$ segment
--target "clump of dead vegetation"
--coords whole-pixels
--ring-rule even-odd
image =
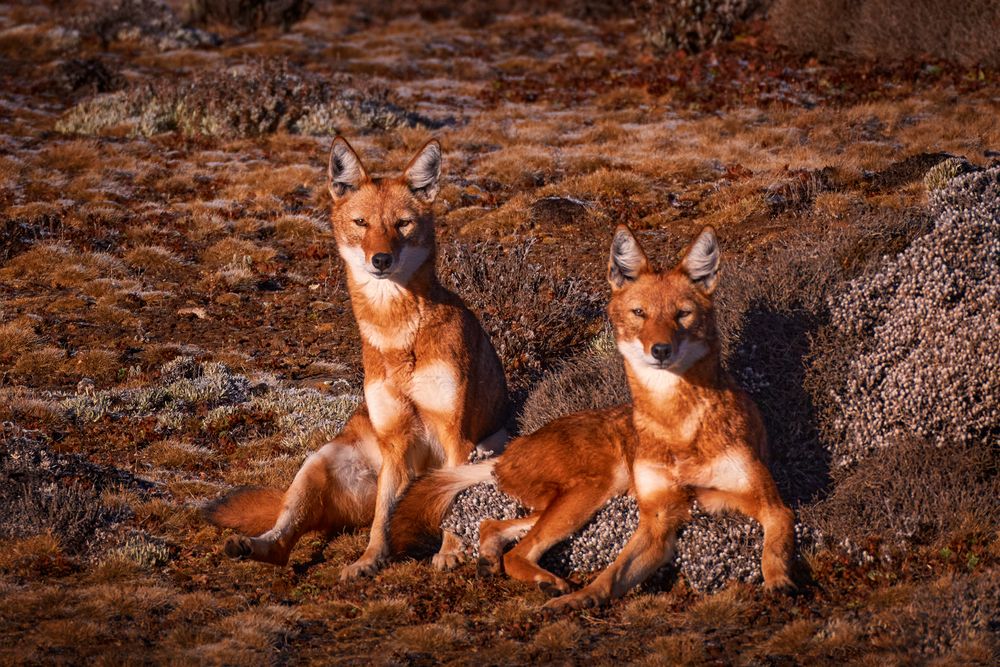
[[[180,81],[164,80],[90,98],[70,109],[55,126],[62,133],[92,135],[120,132],[149,136],[166,132],[225,137],[253,137],[278,132],[329,135],[357,130],[384,130],[401,127],[440,126],[437,122],[405,110],[393,102],[385,89],[357,84],[349,76],[332,80],[312,74],[283,61],[271,60],[231,67],[221,71],[201,71],[191,79]]]
[[[967,66],[978,65],[997,67],[1000,63],[1000,33],[995,29],[1000,21],[1000,6],[991,0],[971,0],[964,2],[959,10],[951,5],[933,0],[776,0],[769,13],[770,23],[778,39],[794,49],[827,58],[844,54],[884,61],[895,61],[926,58],[953,61]]]
[[[266,26],[278,26],[286,30],[294,23],[305,17],[314,4],[311,0],[187,0],[184,8],[185,14],[192,22],[209,23],[215,22],[251,30]]]
[[[641,21],[647,42],[656,49],[667,50],[682,49],[695,54],[718,43],[733,38],[735,25],[749,18],[764,3],[760,0],[635,0],[634,4],[637,17]]]
[[[77,3],[77,10],[72,23],[83,37],[95,36],[105,47],[114,43],[130,44],[147,46],[163,51],[176,49],[219,45],[219,38],[213,34],[185,25],[168,5],[160,0],[99,0],[93,3],[85,2]]]
[[[607,408],[632,402],[622,360],[614,349],[614,342],[609,331],[604,331],[592,340],[592,349],[561,363],[534,385],[518,418],[519,432],[531,433],[558,417],[582,411]]]

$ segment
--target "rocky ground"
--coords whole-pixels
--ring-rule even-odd
[[[0,662],[428,663],[641,662],[653,664],[996,663],[998,647],[997,363],[997,168],[1000,98],[996,71],[924,58],[897,62],[802,56],[778,44],[773,26],[756,15],[717,35],[724,40],[692,55],[656,40],[653,22],[583,2],[556,12],[511,3],[509,13],[478,5],[319,4],[303,14],[291,0],[243,17],[221,3],[201,3],[201,14],[151,0],[80,0],[74,3],[8,3],[0,7],[0,644]],[[761,405],[775,454],[774,475],[803,524],[824,540],[802,542],[803,593],[793,599],[772,598],[732,575],[754,580],[752,526],[733,518],[696,520],[680,565],[608,609],[549,619],[538,612],[543,594],[501,578],[480,580],[471,565],[443,575],[420,561],[396,561],[372,581],[341,585],[338,569],[361,554],[365,533],[307,538],[284,570],[227,560],[219,551],[225,536],[199,519],[199,504],[236,484],[286,485],[305,456],[340,427],[360,398],[359,342],[326,220],[325,162],[331,136],[344,133],[375,172],[397,171],[430,135],[444,143],[446,180],[437,204],[441,274],[479,314],[502,356],[525,431],[564,411],[627,400],[602,316],[606,246],[614,224],[628,222],[654,256],[667,264],[703,223],[717,226],[727,262],[719,297],[727,365]]]

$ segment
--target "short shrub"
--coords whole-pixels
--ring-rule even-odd
[[[631,398],[627,383],[622,358],[615,352],[589,352],[561,363],[553,372],[545,374],[532,390],[527,399],[518,421],[520,433],[530,433],[559,417],[581,411],[599,409],[630,403]]]
[[[259,136],[281,131],[295,133],[326,135],[358,129],[379,130],[418,125],[437,127],[438,123],[403,109],[391,101],[386,90],[373,86],[356,87],[348,76],[335,82],[282,61],[265,61],[230,68],[226,70],[202,72],[184,81],[165,80],[87,99],[70,109],[56,124],[57,131],[76,134],[102,134],[117,128],[126,128],[134,134],[147,136],[174,131],[187,135],[238,137]]]
[[[929,193],[935,228],[912,243],[905,251],[840,290],[831,300],[832,323],[818,338],[816,353],[822,381],[816,383],[817,400],[827,405],[824,429],[836,469],[845,469],[902,440],[920,439],[948,446],[996,441],[1000,434],[1000,315],[996,306],[1000,298],[1000,167],[985,171],[961,175]]]
[[[837,540],[849,539],[857,545],[871,535],[879,535],[892,546],[931,542],[952,532],[988,530],[1000,521],[1000,448],[987,442],[971,444],[945,443],[940,445],[918,440],[906,440],[885,449],[837,481],[830,495],[818,503],[803,510],[803,518]]]
[[[732,39],[734,26],[738,23],[747,19],[761,4],[760,0],[634,0],[635,10],[647,40],[654,48],[670,50],[682,49],[692,53],[699,52],[720,42]]]
[[[246,29],[255,29],[264,26],[279,26],[286,30],[294,23],[304,18],[312,6],[311,0],[188,0],[185,6],[187,17],[194,22],[205,23],[216,22]]]
[[[502,361],[512,388],[521,392],[559,358],[563,358],[580,349],[600,329],[599,318],[603,308],[602,298],[590,290],[584,282],[571,278],[556,278],[544,267],[532,261],[533,242],[510,248],[493,243],[469,245],[455,244],[441,248],[439,273],[450,288],[460,295],[478,316]]]
[[[897,61],[918,58],[929,58],[953,61],[966,66],[978,64],[995,67],[1000,65],[1000,32],[995,28],[1000,22],[1000,5],[993,0],[971,0],[958,4],[927,0],[776,0],[769,13],[770,23],[778,40],[798,51],[828,57],[845,54],[880,60]]]
[[[219,40],[216,36],[184,25],[165,2],[158,0],[104,0],[91,6],[85,5],[71,21],[84,37],[92,36],[98,39],[105,45],[118,42],[135,43],[152,46],[162,51],[175,49],[217,45]]]
[[[133,483],[132,477],[126,472],[89,463],[77,456],[53,453],[39,433],[20,429],[7,423],[0,432],[0,505],[5,509],[0,515],[0,539],[20,539],[46,534],[56,539],[62,551],[71,555],[83,554],[98,535],[98,531],[121,518],[121,510],[107,507],[101,501],[100,494],[102,490]]]

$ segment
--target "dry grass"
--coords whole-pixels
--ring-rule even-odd
[[[29,320],[21,319],[0,324],[0,360],[7,360],[12,359],[29,348],[40,342],[42,338],[36,333],[35,324]]]
[[[142,245],[129,250],[124,256],[124,260],[135,269],[146,275],[156,278],[167,279],[176,278],[184,266],[184,261],[168,249],[158,246]]]
[[[705,640],[704,636],[696,632],[680,632],[654,639],[650,644],[651,652],[644,657],[640,664],[649,666],[664,667],[671,665],[703,665],[708,657],[704,647]]]
[[[687,623],[693,628],[703,630],[738,625],[747,621],[750,614],[752,597],[746,586],[734,584],[722,591],[713,595],[706,596],[689,607],[686,616]]]

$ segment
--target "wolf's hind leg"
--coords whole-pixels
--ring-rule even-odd
[[[505,520],[485,519],[480,523],[479,559],[477,565],[477,570],[481,576],[499,573],[502,568],[503,551],[509,543],[522,537],[538,520],[539,514],[535,513],[527,517]]]
[[[239,535],[230,537],[225,544],[225,554],[235,558],[247,558],[280,566],[286,565],[293,548],[303,535],[314,530],[329,533],[349,527],[365,525],[370,520],[373,510],[375,490],[375,472],[358,443],[338,438],[308,457],[283,496],[281,510],[273,527],[257,537]]]
[[[540,514],[537,521],[527,534],[503,559],[505,572],[510,576],[521,581],[536,583],[542,590],[553,594],[569,592],[570,586],[566,581],[538,565],[538,561],[551,548],[584,526],[607,499],[609,495],[608,489],[586,484],[579,484],[557,496]]]

